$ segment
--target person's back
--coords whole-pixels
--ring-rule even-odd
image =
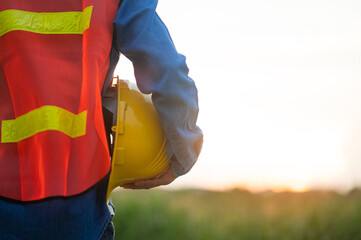
[[[31,1],[1,1],[0,7],[3,32],[0,37],[0,61],[2,66],[0,75],[1,97],[0,119],[2,123],[0,154],[0,195],[14,200],[29,201],[58,196],[71,196],[83,192],[106,176],[109,171],[110,163],[102,119],[100,91],[109,67],[109,54],[112,42],[113,22],[117,11],[118,3],[112,0],[104,1],[76,1],[72,0],[50,1],[39,0]]]
[[[109,55],[113,34],[113,23],[118,7],[118,1],[80,1],[66,0],[54,1],[36,0],[32,1],[18,0],[10,1],[0,0],[0,110],[1,132],[0,157],[0,196],[4,199],[0,204],[0,239],[99,239],[111,216],[105,203],[105,194],[110,163],[101,110],[100,90],[109,66]]]
[[[0,224],[0,239],[100,239],[111,218],[105,199],[110,168],[110,159],[102,115],[101,91],[105,79],[111,77],[121,51],[133,62],[138,84],[143,91],[153,93],[153,100],[168,139],[167,154],[173,168],[162,176],[167,176],[166,182],[151,180],[144,185],[126,186],[132,188],[145,188],[166,184],[189,171],[197,159],[202,141],[202,134],[199,128],[195,125],[198,111],[197,92],[193,82],[189,77],[184,57],[177,53],[169,36],[166,28],[155,13],[156,0],[124,0],[119,9],[119,0],[61,0],[57,1],[37,0],[32,1],[20,0],[0,0],[0,120],[1,124],[0,163],[0,221],[8,224]],[[159,51],[163,46],[165,51]]]

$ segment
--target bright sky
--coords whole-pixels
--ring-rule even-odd
[[[275,190],[286,189],[301,190],[324,187],[342,190],[347,190],[361,183],[361,0],[305,0],[301,1],[283,0],[196,0],[169,1],[159,0],[158,13],[168,27],[178,51],[186,56],[191,76],[195,81],[199,91],[200,110],[198,123],[204,132],[204,147],[198,162],[189,174],[177,180],[174,186],[179,187],[187,186],[213,188],[240,186],[256,190],[271,189]],[[134,81],[131,63],[123,57],[116,71],[120,77]]]

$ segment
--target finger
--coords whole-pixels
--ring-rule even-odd
[[[174,181],[176,178],[176,177],[173,173],[173,172],[169,167],[168,169],[158,176],[150,179],[139,180],[133,183],[127,184],[123,186],[122,187],[126,189],[148,189],[164,185],[167,185]]]
[[[153,179],[149,180],[140,180],[136,182],[124,185],[122,187],[126,189],[147,189],[155,187],[162,185],[162,181],[161,181],[157,179]]]
[[[172,182],[173,180],[168,178],[160,177],[158,178],[146,180],[140,180],[136,182],[129,184],[124,185],[123,188],[128,189],[148,189],[164,185],[166,185]]]
[[[138,181],[134,183],[135,187],[139,188],[140,189],[148,189],[160,186],[165,184],[164,180],[162,179],[154,179],[150,180],[146,180]]]

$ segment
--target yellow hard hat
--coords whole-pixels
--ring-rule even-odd
[[[168,166],[169,162],[166,153],[166,141],[163,129],[158,117],[157,113],[149,97],[148,98],[133,86],[131,84],[117,78],[117,124],[111,128],[115,135],[112,159],[112,165],[107,194],[107,200],[109,199],[111,191],[118,186],[134,182],[140,179],[145,179],[154,177],[162,173]]]

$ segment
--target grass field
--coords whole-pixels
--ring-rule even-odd
[[[255,194],[241,190],[235,190],[224,192],[217,192],[197,190],[168,191],[162,190],[140,191],[121,190],[113,192],[112,198],[116,208],[116,215],[114,219],[116,230],[116,240],[150,240],[154,239],[161,240],[228,240],[235,239],[254,240],[258,239],[287,240],[305,240],[309,239],[320,240],[361,240],[361,191],[356,190],[346,194],[340,194],[333,192],[316,191],[303,193],[271,193]]]

